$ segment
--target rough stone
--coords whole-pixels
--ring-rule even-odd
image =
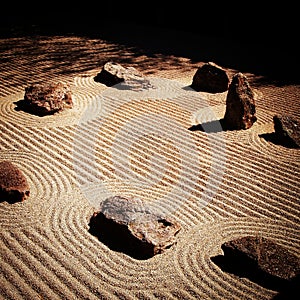
[[[283,144],[299,148],[300,146],[300,121],[295,118],[295,117],[288,115],[274,115],[273,118],[275,134],[278,140]]]
[[[213,257],[212,260],[220,266],[225,271],[232,273],[241,277],[246,277],[259,284],[275,290],[280,289],[300,275],[300,259],[286,248],[274,242],[273,240],[259,236],[246,236],[223,243],[221,247],[223,251],[224,255]]]
[[[124,83],[128,86],[134,89],[135,88],[137,89],[150,88],[153,86],[148,79],[146,79],[144,75],[134,67],[125,67],[118,63],[109,61],[103,65],[101,70],[94,78],[95,81],[104,84],[109,87],[113,86],[117,84]]]
[[[1,202],[4,201],[11,202],[9,203],[23,201],[29,197],[30,193],[30,188],[26,178],[21,170],[14,164],[10,161],[6,160],[0,161],[0,196]]]
[[[180,225],[168,217],[164,217],[152,212],[150,209],[146,208],[140,200],[132,198],[128,198],[120,196],[111,196],[101,203],[100,209],[95,212],[90,220],[90,232],[114,250],[125,253],[137,259],[147,259],[153,256],[164,252],[174,244],[176,243],[176,236],[180,229]]]
[[[226,109],[224,117],[224,122],[227,129],[237,130],[242,129],[250,129],[257,120],[256,114],[255,95],[248,81],[246,76],[240,72],[237,72],[232,78],[228,91],[226,99]]]
[[[61,82],[46,84],[34,84],[29,86],[25,88],[24,103],[24,108],[28,111],[35,114],[40,116],[53,114],[61,111],[67,108],[72,108],[73,106],[72,92],[68,84]]]
[[[229,86],[229,78],[227,72],[223,68],[212,62],[208,62],[203,65],[197,69],[196,73],[194,74],[191,86],[194,90],[199,91],[211,93],[219,93],[227,91]]]

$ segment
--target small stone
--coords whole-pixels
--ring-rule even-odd
[[[68,84],[60,82],[57,83],[43,84],[34,84],[29,86],[25,88],[24,103],[24,108],[28,111],[37,115],[41,116],[53,114],[61,111],[67,108],[72,108],[73,106],[72,93]]]
[[[120,64],[114,62],[108,61],[110,62],[105,63],[101,70],[94,78],[95,81],[104,84],[109,87],[113,86],[120,83],[125,83],[128,87],[139,90],[144,89],[153,88],[153,87],[149,80],[144,77],[143,74],[133,67],[124,67]]]
[[[176,243],[176,236],[181,227],[178,223],[169,218],[158,215],[146,208],[140,200],[131,198],[127,198],[119,196],[111,196],[101,203],[99,211],[95,211],[90,221],[90,232],[99,238],[99,240],[107,244],[111,249],[125,253],[137,259],[147,259],[153,256],[164,252],[174,244]]]
[[[247,129],[251,128],[253,124],[257,121],[256,112],[255,99],[255,95],[245,75],[239,72],[234,75],[230,84],[229,87],[226,100],[226,109],[224,118],[224,122],[227,129],[236,130],[243,129]]]
[[[274,127],[276,138],[283,144],[284,144],[298,148],[300,147],[300,121],[295,118],[295,117],[288,115],[277,115],[273,116]]]
[[[12,203],[16,202],[23,201],[28,198],[30,194],[30,190],[29,185],[26,178],[23,173],[18,167],[8,160],[0,161],[0,194],[1,202],[6,201]]]
[[[209,62],[200,67],[199,67],[193,77],[193,80],[191,86],[194,90],[199,91],[211,93],[219,93],[227,91],[229,86],[229,78],[227,72],[223,68],[212,62]]]

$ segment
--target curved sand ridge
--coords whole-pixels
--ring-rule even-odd
[[[59,113],[54,114],[41,117],[24,111],[18,108],[18,101],[22,101],[24,98],[24,91],[9,96],[3,99],[0,99],[0,111],[2,116],[2,120],[18,124],[22,126],[35,127],[47,127],[66,126],[76,124],[81,117],[82,113],[85,112],[85,116],[92,119],[99,115],[102,109],[102,104],[101,99],[97,96],[105,89],[102,85],[96,84],[92,85],[90,84],[86,85],[85,77],[75,77],[73,82],[70,86],[72,91],[73,109],[67,109]]]
[[[64,202],[60,209],[51,211],[51,215],[49,219],[49,233],[54,249],[59,249],[65,255],[72,257],[72,261],[76,261],[78,275],[74,276],[83,286],[85,279],[89,281],[91,285],[97,287],[97,283],[99,276],[104,280],[110,283],[115,288],[135,290],[139,290],[140,285],[145,286],[147,283],[147,289],[154,291],[159,282],[167,280],[168,275],[161,271],[161,268],[171,267],[166,265],[171,257],[169,252],[167,259],[162,258],[156,258],[146,261],[140,261],[137,265],[137,261],[121,253],[111,251],[108,247],[101,243],[94,237],[88,233],[88,222],[92,212],[91,207],[83,199],[81,202],[73,201],[69,199],[69,201]],[[152,269],[153,278],[147,277],[148,269]],[[70,271],[75,272],[71,267],[72,263],[70,262]],[[83,278],[88,273],[88,279]],[[60,253],[55,253],[58,257]],[[124,271],[120,273],[120,268]]]
[[[163,198],[152,199],[151,204],[161,210],[165,209],[165,213],[174,211],[191,197],[198,198],[199,205],[206,205],[217,187],[218,183],[215,178],[213,183],[208,182],[210,173],[218,172],[215,177],[221,177],[220,159],[217,166],[212,159],[214,148],[209,146],[211,142],[204,134],[197,142],[189,130],[191,113],[195,108],[208,105],[204,95],[197,93],[179,82],[156,78],[151,78],[152,88],[146,89],[139,92],[127,88],[123,85],[115,86],[106,90],[101,96],[103,100],[103,114],[96,120],[86,125],[84,115],[82,124],[78,129],[74,142],[84,144],[81,140],[94,141],[94,147],[85,148],[77,147],[79,153],[89,151],[83,156],[93,158],[88,162],[92,173],[99,173],[99,190],[106,189],[102,181],[110,179],[123,180],[128,184],[134,186],[136,190],[135,195],[143,197],[149,194],[153,195],[159,190],[166,192]],[[87,164],[74,160],[79,179],[81,180],[81,170],[88,168]],[[198,151],[202,144],[208,149],[203,158]],[[210,184],[208,193],[206,186]],[[97,203],[92,204],[97,207]]]
[[[226,274],[216,265],[212,262],[211,257],[218,255],[222,255],[221,244],[226,241],[248,235],[254,235],[263,236],[271,239],[280,244],[296,255],[300,255],[300,250],[299,245],[295,245],[299,236],[298,227],[292,228],[290,224],[278,223],[269,219],[259,218],[235,218],[230,221],[225,220],[219,222],[207,223],[196,226],[188,232],[185,238],[192,242],[185,244],[179,243],[176,249],[176,256],[175,263],[177,264],[176,269],[179,271],[183,281],[197,294],[204,289],[205,298],[212,299],[218,299],[222,297],[226,299],[271,299],[275,292],[262,287],[246,278],[239,278],[235,275],[230,274]]]
[[[10,204],[5,201],[0,203],[1,218],[0,223],[0,227],[16,227],[23,226],[27,224],[43,222],[47,210],[53,209],[60,197],[66,193],[68,193],[72,190],[70,177],[65,173],[63,173],[58,165],[56,165],[54,161],[48,161],[43,155],[31,152],[17,151],[1,152],[1,159],[6,159],[11,161],[22,170],[28,181],[30,189],[30,197],[22,202]]]
[[[186,84],[191,81],[190,72],[185,79],[179,81],[153,77],[148,78],[155,88],[144,89],[129,89],[122,84],[109,88],[95,82],[92,76],[77,76],[72,83],[75,98],[75,108],[58,114],[41,118],[15,109],[15,103],[24,94],[14,87],[5,87],[4,94],[10,95],[0,100],[1,157],[14,161],[24,172],[31,186],[31,195],[25,202],[9,205],[5,202],[0,203],[2,235],[0,251],[3,258],[1,265],[1,294],[4,299],[175,299],[271,299],[275,293],[244,278],[238,278],[223,271],[209,259],[214,255],[220,254],[220,246],[224,241],[249,234],[259,234],[273,239],[300,257],[299,234],[299,151],[274,144],[262,138],[260,134],[272,131],[272,99],[266,98],[266,108],[261,101],[257,109],[258,120],[250,130],[206,132],[188,130],[192,125],[221,119],[224,113],[226,93],[212,95],[193,91]],[[113,251],[88,232],[88,221],[95,209],[106,197],[117,194],[139,197],[156,210],[172,216],[182,225],[177,244],[165,253],[144,261],[134,259],[120,252]],[[184,78],[183,73],[176,76],[165,72],[167,78]]]

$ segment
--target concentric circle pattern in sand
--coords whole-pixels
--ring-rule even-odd
[[[27,224],[38,223],[44,220],[45,216],[45,212],[51,208],[55,207],[57,201],[62,195],[71,191],[71,182],[70,178],[67,174],[62,172],[59,166],[55,165],[55,161],[49,161],[40,154],[31,152],[13,151],[6,152],[1,152],[1,160],[9,160],[20,168],[27,180],[30,188],[30,195],[26,200],[12,204],[8,203],[5,201],[1,201],[0,205],[1,217],[0,225],[2,228],[6,228],[23,226]]]
[[[18,101],[23,101],[24,97],[24,91],[5,98],[0,100],[0,109],[3,121],[20,124],[21,126],[34,127],[49,127],[66,126],[76,124],[81,117],[81,116],[84,111],[86,119],[91,119],[101,114],[102,106],[101,98],[97,97],[104,88],[100,86],[86,86],[84,78],[76,77],[71,87],[73,104],[73,108],[68,108],[61,112],[53,114],[55,115],[38,116],[28,112],[24,111],[18,107]]]
[[[164,282],[168,282],[172,277],[174,272],[168,273],[162,270],[168,269],[172,270],[171,253],[145,260],[138,261],[120,252],[113,251],[88,232],[90,219],[94,210],[82,195],[78,194],[75,198],[74,195],[66,196],[62,201],[59,209],[49,211],[48,216],[48,237],[51,241],[53,256],[57,261],[61,260],[61,252],[66,257],[70,257],[71,261],[64,265],[78,282],[77,286],[84,286],[87,280],[92,290],[99,288],[99,280],[107,281],[116,290],[123,291],[127,289],[138,292],[141,285],[147,285],[147,290],[152,292]],[[152,277],[148,276],[149,269],[151,269]],[[74,202],[73,198],[80,199]],[[120,268],[124,271],[120,273]],[[74,262],[76,266],[74,269]]]
[[[300,252],[299,244],[295,243],[299,238],[299,225],[294,226],[288,223],[284,224],[268,219],[261,218],[257,219],[239,218],[235,218],[230,221],[226,220],[218,222],[206,223],[196,226],[184,237],[184,241],[189,240],[190,243],[179,243],[176,249],[176,256],[175,263],[182,279],[189,286],[191,291],[198,295],[200,290],[204,293],[208,299],[218,299],[223,297],[225,299],[269,299],[276,294],[276,291],[269,290],[246,278],[240,278],[236,275],[228,273],[224,275],[224,271],[210,259],[213,257],[224,254],[220,247],[224,242],[244,236],[259,236],[271,239],[277,243],[285,247],[294,254],[298,256]]]
[[[259,126],[256,128],[255,133],[253,132],[249,137],[249,142],[256,151],[261,153],[266,156],[271,156],[275,158],[280,161],[286,162],[287,164],[297,162],[299,163],[300,159],[300,153],[299,149],[286,146],[284,144],[280,144],[273,141],[272,142],[272,138],[267,138],[272,136],[274,133],[274,122],[270,122]]]

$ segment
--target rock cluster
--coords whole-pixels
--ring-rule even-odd
[[[23,201],[29,197],[30,193],[30,188],[26,178],[21,170],[14,164],[8,160],[4,160],[0,162],[0,197],[1,201],[6,201],[10,203],[18,202]]]
[[[180,225],[172,219],[158,215],[144,206],[140,200],[132,198],[128,198],[120,196],[112,196],[103,201],[100,206],[99,210],[94,213],[90,220],[90,232],[98,238],[112,249],[125,253],[137,259],[147,259],[153,256],[164,252],[174,244],[176,243],[176,236],[180,229]]]
[[[69,85],[62,82],[58,82],[56,83],[33,84],[25,88],[24,103],[24,109],[34,114],[41,116],[53,114],[61,111],[67,108],[72,108],[73,104],[72,93]]]
[[[239,72],[233,75],[231,81],[226,71],[218,65],[212,62],[207,62],[203,66],[199,67],[193,77],[193,80],[191,86],[194,90],[203,92],[214,93],[218,93],[227,91],[226,104],[226,111],[222,123],[222,127],[230,130],[249,129],[257,120],[256,116],[255,95],[246,77],[243,73]]]

